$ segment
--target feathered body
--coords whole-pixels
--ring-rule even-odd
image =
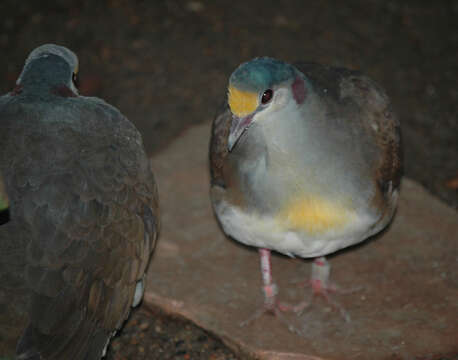
[[[110,338],[122,325],[134,303],[141,299],[144,273],[155,244],[158,228],[158,202],[156,186],[139,132],[117,109],[97,98],[79,96],[71,83],[75,55],[63,47],[58,47],[67,57],[53,51],[44,49],[27,63],[14,91],[0,98],[0,172],[3,173],[10,202],[10,221],[0,228],[0,354],[11,356],[16,352],[19,359],[101,359]]]
[[[301,63],[294,66],[270,58],[259,58],[242,65],[234,72],[229,81],[229,102],[216,117],[213,124],[210,154],[213,206],[224,231],[233,238],[248,245],[275,250],[292,256],[311,257],[322,256],[361,241],[383,229],[391,219],[396,206],[401,174],[399,123],[384,92],[374,81],[358,72],[308,63]],[[265,105],[253,95],[260,97],[265,89],[273,90],[273,98]],[[236,129],[242,121],[243,127]]]

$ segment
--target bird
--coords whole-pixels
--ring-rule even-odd
[[[99,359],[104,356],[111,337],[121,328],[132,307],[138,305],[143,296],[145,272],[155,245],[159,229],[158,192],[151,166],[139,131],[119,110],[99,98],[82,96],[78,93],[78,56],[68,48],[53,44],[44,44],[34,49],[29,55],[12,91],[0,97],[0,172],[3,176],[9,200],[10,220],[0,226],[0,356],[4,359],[50,360],[54,359],[85,360]]]
[[[313,258],[311,279],[307,283],[312,287],[313,295],[322,295],[340,310],[346,321],[350,318],[329,295],[340,288],[330,280],[330,264],[324,256],[363,241],[387,227],[394,215],[399,194],[402,171],[400,122],[386,93],[375,81],[358,71],[309,62],[289,63],[269,57],[258,57],[239,65],[229,77],[226,100],[214,118],[212,125],[209,154],[210,172],[210,198],[215,215],[225,234],[242,243],[259,249],[264,297],[264,306],[241,325],[246,325],[264,313],[273,313],[281,319],[282,311],[293,310],[299,313],[312,302],[308,301],[293,306],[277,301],[279,290],[272,276],[271,251],[294,257]]]

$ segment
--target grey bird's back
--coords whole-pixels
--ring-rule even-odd
[[[0,171],[3,175],[10,203],[10,221],[0,226],[0,349],[0,355],[28,359],[100,359],[111,337],[129,315],[137,284],[142,279],[156,240],[158,228],[158,206],[157,191],[149,161],[144,151],[141,136],[135,128],[118,110],[99,99],[79,96],[66,87],[42,87],[37,97],[24,86],[0,98]]]

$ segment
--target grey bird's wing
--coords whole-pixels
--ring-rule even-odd
[[[0,104],[0,140],[3,150],[0,156],[0,170],[4,175],[10,202],[11,220],[0,227],[0,336],[0,354],[7,353],[17,343],[17,359],[99,359],[110,338],[128,316],[133,300],[137,282],[142,279],[156,240],[158,228],[158,203],[156,186],[140,135],[133,125],[114,108],[97,98],[61,98],[50,104],[16,102],[12,97],[4,96]]]
[[[226,185],[224,175],[224,162],[228,152],[228,139],[232,116],[226,101],[218,112],[212,124],[209,155],[210,157],[210,166],[211,186],[215,185],[224,188]]]

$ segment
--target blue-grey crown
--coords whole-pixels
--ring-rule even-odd
[[[38,86],[40,84],[48,85],[57,84],[62,84],[66,85],[73,90],[73,92],[78,93],[72,81],[72,73],[78,69],[78,59],[75,53],[65,47],[53,44],[46,44],[36,48],[31,52],[26,60],[24,67],[17,81],[17,85],[26,82],[30,85]]]
[[[294,77],[295,73],[293,66],[285,62],[273,58],[265,57],[260,57],[240,65],[232,74],[229,80],[230,85],[244,91],[257,92],[271,87],[276,84],[286,81]]]

